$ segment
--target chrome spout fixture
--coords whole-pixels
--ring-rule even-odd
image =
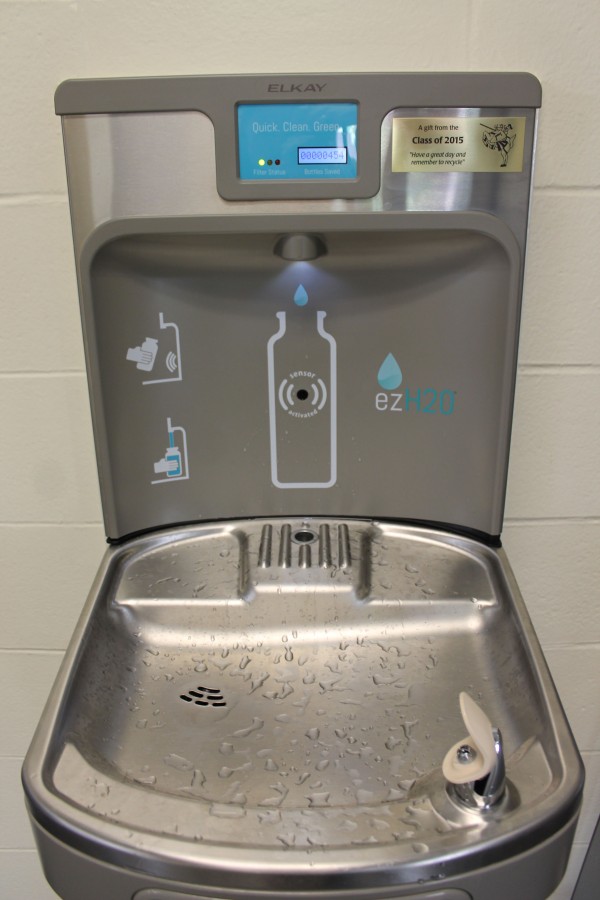
[[[499,729],[492,728],[496,761],[489,773],[481,778],[473,781],[457,784],[452,782],[449,786],[449,795],[469,808],[484,811],[496,805],[504,797],[506,787],[504,753],[501,733]],[[468,745],[463,745],[457,752],[459,764],[464,764],[463,759],[467,756],[473,758],[478,752]]]
[[[463,720],[469,734],[450,749],[446,755],[442,767],[444,775],[448,783],[448,795],[470,809],[485,811],[496,805],[504,797],[506,784],[504,754],[502,736],[499,729],[492,726],[487,716],[468,694],[461,692],[459,699]]]
[[[274,253],[284,259],[290,261],[309,261],[324,255],[327,251],[324,241],[318,235],[303,234],[290,234],[280,237],[277,241],[274,248]]]

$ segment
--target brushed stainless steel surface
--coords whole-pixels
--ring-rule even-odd
[[[145,216],[163,217],[220,215],[239,216],[273,214],[290,216],[333,213],[358,214],[373,212],[479,210],[489,212],[504,220],[513,230],[520,245],[524,249],[529,201],[536,113],[533,109],[511,108],[436,109],[398,106],[387,114],[381,125],[380,191],[368,199],[241,200],[233,202],[222,199],[216,188],[215,128],[207,115],[194,111],[63,116],[63,128],[76,259],[88,236],[103,222]],[[527,143],[523,171],[506,177],[495,173],[391,173],[392,122],[396,116],[427,117],[442,115],[521,116],[527,119],[526,139]]]
[[[181,522],[256,515],[380,516],[435,523],[495,536],[501,532],[516,365],[516,352],[536,113],[532,107],[411,107],[398,79],[398,106],[387,105],[363,133],[362,166],[377,173],[379,189],[371,198],[317,199],[298,193],[296,198],[224,200],[218,190],[219,140],[234,107],[209,115],[193,110],[63,115],[67,170],[98,465],[107,534],[112,538]],[[310,422],[319,441],[329,452],[314,452],[309,464],[300,442],[314,439],[306,420],[287,438],[290,417],[266,406],[263,344],[273,335],[274,314],[292,300],[284,291],[296,265],[272,255],[277,240],[304,229],[324,237],[329,253],[317,259],[301,277],[316,273],[314,303],[327,314],[327,336],[340,367],[329,411]],[[525,122],[522,172],[393,172],[391,156],[394,119],[441,117],[517,117]],[[138,389],[125,355],[139,328],[154,335],[155,315],[168,308],[169,321],[182,324],[186,376],[179,389]],[[425,414],[407,424],[391,413],[403,409],[395,396],[384,416],[375,406],[376,372],[387,353],[400,354],[405,398],[423,390],[457,397],[457,413],[442,423],[466,437],[466,447],[441,437],[440,422]],[[152,454],[163,444],[165,419],[177,415],[188,436],[193,472],[168,488],[152,486]],[[119,259],[122,251],[153,234],[152,260],[164,260],[170,248],[190,246],[185,234],[198,245],[189,257],[197,266],[193,286],[177,249],[169,266],[150,269],[139,259]],[[412,472],[401,484],[365,483],[365,473],[396,464]],[[473,229],[471,253],[461,256],[449,243],[465,227]],[[323,335],[308,347],[331,380],[334,370],[333,354],[325,367]],[[434,228],[444,237],[443,261],[421,230]],[[363,346],[357,348],[355,319],[370,310]],[[419,272],[410,272],[413,237],[424,247]],[[247,385],[246,401],[235,418],[227,413],[238,400],[241,383]],[[495,224],[500,239],[495,253],[490,253],[489,230]],[[269,227],[276,229],[264,246],[256,245],[256,236]],[[212,251],[215,231],[223,236],[221,256]],[[235,479],[250,469],[254,477],[240,489]],[[337,257],[330,245],[336,231],[343,234]],[[356,273],[348,271],[357,260],[363,276],[360,293]],[[130,345],[124,337],[125,318],[132,332]],[[232,333],[210,330],[229,322]],[[398,245],[383,235],[398,230]],[[226,353],[233,363],[222,373]],[[112,281],[103,294],[103,276]],[[263,464],[270,455],[271,475]],[[443,466],[437,454],[445,446]]]
[[[109,550],[27,759],[23,773],[33,816],[52,834],[94,857],[169,878],[250,888],[268,883],[300,890],[326,878],[329,887],[403,884],[454,875],[522,853],[564,825],[577,809],[581,777],[579,760],[531,627],[502,553],[446,533],[354,520],[291,519],[209,525],[154,534]],[[507,781],[506,798],[489,812],[470,812],[450,799],[440,768],[445,752],[464,730],[458,707],[459,691],[469,691],[503,733]],[[303,551],[310,547],[312,564],[303,566]]]

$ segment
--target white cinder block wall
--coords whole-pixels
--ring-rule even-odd
[[[7,900],[44,900],[54,896],[41,877],[24,811],[18,775],[22,758],[104,547],[81,347],[59,121],[53,115],[53,89],[64,78],[152,74],[382,70],[529,70],[540,78],[544,89],[525,302],[505,541],[589,772],[584,810],[568,875],[554,897],[569,900],[600,807],[600,601],[598,571],[600,540],[600,301],[600,69],[598,62],[600,7],[596,0],[377,0],[251,0],[0,0],[0,262],[0,419],[2,423],[0,517],[2,627],[0,633],[0,895]]]

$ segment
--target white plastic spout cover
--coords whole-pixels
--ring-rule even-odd
[[[446,780],[454,784],[463,784],[478,780],[489,774],[496,762],[496,755],[492,724],[484,712],[466,692],[461,692],[459,698],[461,713],[468,735],[451,747],[446,755],[442,764],[442,770]],[[471,760],[466,762],[461,762],[458,750],[466,744],[475,751]]]

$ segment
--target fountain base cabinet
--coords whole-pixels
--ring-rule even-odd
[[[55,100],[63,118],[72,220],[106,534],[110,544],[23,767],[29,812],[48,881],[65,900],[114,900],[242,900],[328,898],[332,900],[504,900],[508,896],[542,900],[553,892],[566,867],[582,793],[582,764],[501,543],[538,86],[528,74],[313,75],[291,80],[261,76],[78,81],[62,84]]]

